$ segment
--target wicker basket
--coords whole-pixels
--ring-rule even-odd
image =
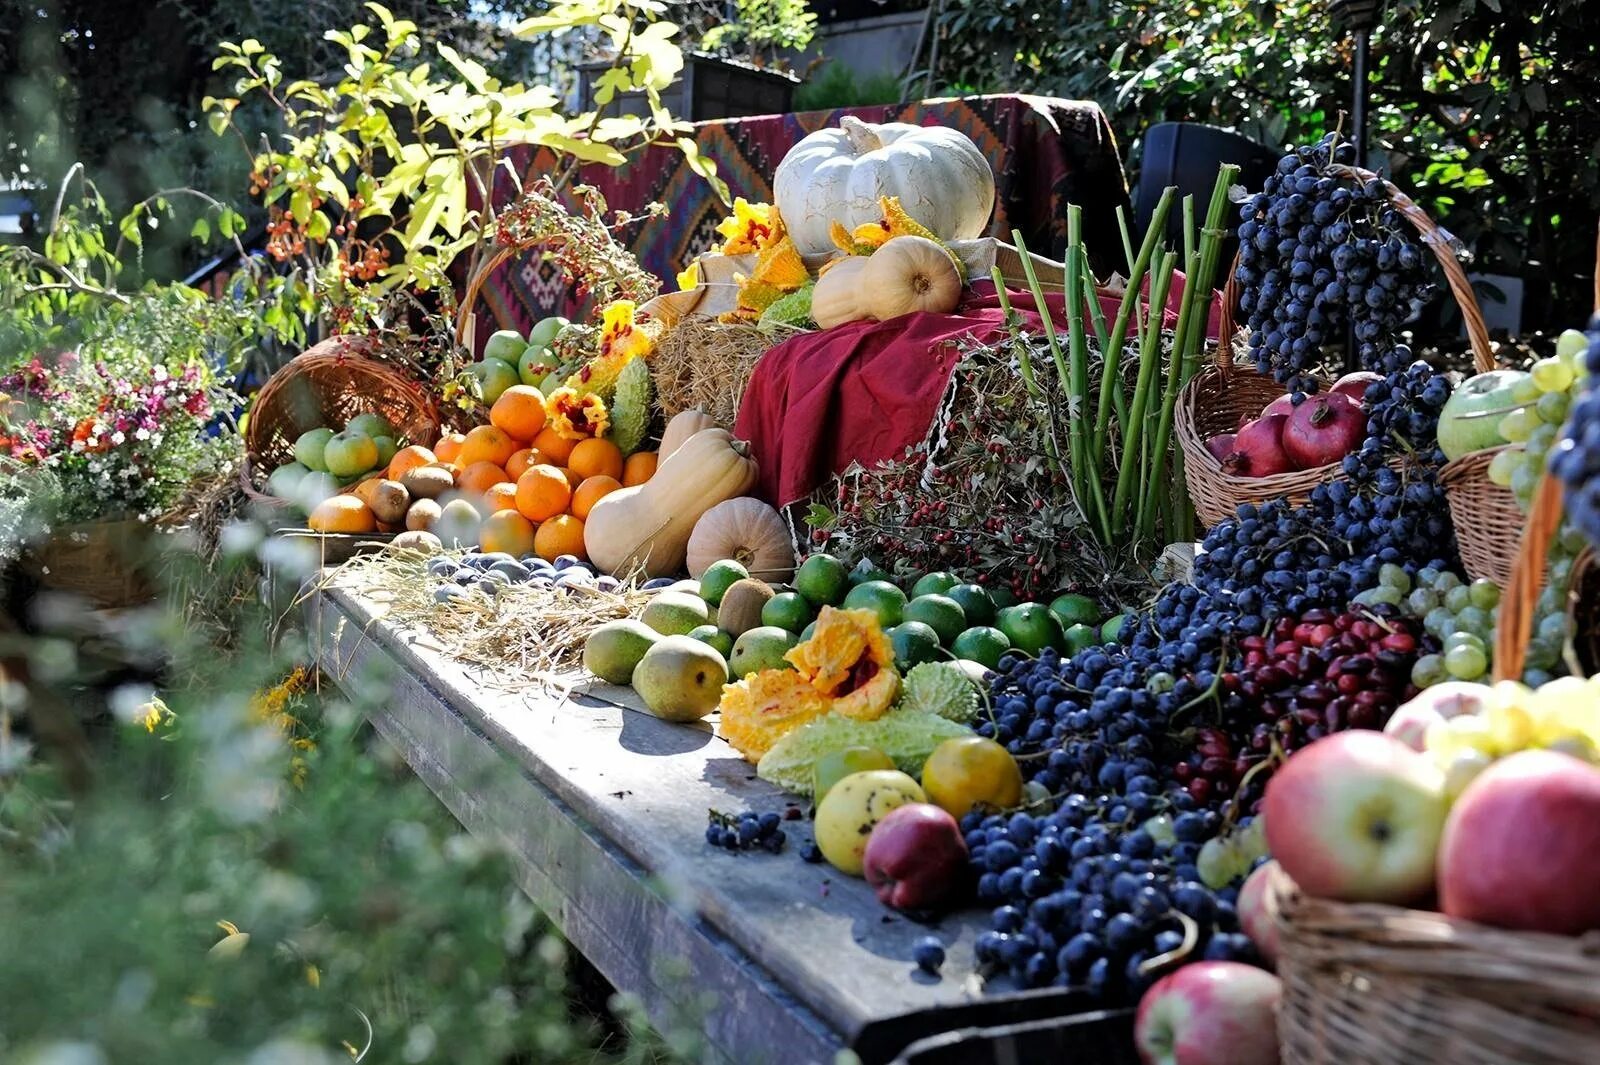
[[[1190,498],[1198,516],[1207,527],[1232,516],[1239,505],[1285,497],[1294,505],[1304,504],[1316,486],[1339,475],[1339,463],[1261,478],[1231,477],[1205,446],[1206,438],[1235,430],[1242,417],[1253,418],[1284,390],[1271,376],[1234,362],[1235,315],[1239,297],[1236,258],[1224,290],[1221,329],[1213,363],[1193,376],[1178,399],[1174,424]],[[1486,326],[1469,282],[1447,238],[1427,214],[1395,186],[1384,181],[1392,203],[1412,225],[1437,258],[1465,321],[1476,367],[1481,371],[1495,368]],[[1333,169],[1348,177],[1365,182],[1378,176],[1360,168],[1337,166]],[[1478,495],[1463,496],[1463,506],[1472,506]]]
[[[142,604],[155,598],[155,588],[142,569],[152,536],[151,526],[136,519],[88,522],[53,529],[47,538],[30,548],[20,559],[20,568],[45,589],[81,597],[99,609],[118,609]]]
[[[1304,897],[1281,875],[1271,886],[1278,904],[1279,974],[1284,986],[1278,1024],[1284,1062],[1308,1065],[1570,1065],[1600,1061],[1600,932],[1574,937],[1496,929],[1441,914],[1377,904],[1351,904]],[[1562,519],[1561,485],[1547,476],[1542,480],[1516,552],[1502,601],[1494,657],[1494,678],[1521,677],[1549,545]]]
[[[1567,1065],[1600,1062],[1600,934],[1578,938],[1499,930],[1429,912],[1376,904],[1348,904],[1304,897],[1285,880],[1278,881],[1279,974],[1284,989],[1277,1022],[1283,1061],[1289,1065]]]
[[[241,474],[247,494],[256,502],[271,506],[287,506],[285,502],[261,493],[257,479],[292,459],[295,440],[305,431],[322,426],[341,426],[359,413],[378,413],[394,426],[406,441],[433,443],[441,427],[437,407],[425,388],[399,367],[372,355],[376,342],[370,338],[340,336],[321,341],[282,367],[264,384],[250,412],[245,433],[246,459]]]
[[[1471,578],[1487,578],[1504,588],[1509,579],[1515,555],[1507,548],[1521,538],[1526,517],[1509,488],[1494,484],[1487,478],[1487,470],[1494,457],[1505,448],[1499,447],[1470,453],[1448,463],[1440,470],[1439,481],[1445,491],[1457,537],[1459,551],[1464,568]]]

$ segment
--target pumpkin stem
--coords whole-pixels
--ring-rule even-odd
[[[914,292],[920,295],[927,293],[932,288],[932,283],[927,274],[918,272],[911,277],[910,281],[910,285]]]
[[[840,118],[840,126],[854,154],[861,155],[881,148],[884,143],[873,128],[854,116],[846,116]]]

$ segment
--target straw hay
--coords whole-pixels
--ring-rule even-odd
[[[580,587],[570,591],[526,585],[506,585],[494,599],[477,590],[442,604],[432,598],[441,583],[424,569],[430,557],[414,551],[388,550],[357,557],[321,577],[321,586],[342,587],[388,609],[385,620],[427,631],[434,649],[459,662],[484,670],[488,686],[510,691],[536,687],[569,692],[581,678],[582,650],[589,636],[605,622],[635,617],[656,592],[640,590],[630,581],[618,592]]]
[[[685,409],[700,409],[724,426],[732,426],[742,397],[758,360],[774,345],[805,330],[784,326],[722,323],[700,315],[688,315],[662,337],[650,359],[652,379],[659,405],[668,419]]]

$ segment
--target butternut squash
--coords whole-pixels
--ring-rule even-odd
[[[951,254],[934,241],[918,236],[900,236],[888,240],[867,259],[867,266],[861,271],[862,302],[872,317],[884,322],[917,311],[947,313],[955,309],[960,300],[962,281]]]
[[[658,450],[658,462],[664,462],[671,454],[691,437],[704,429],[717,427],[716,421],[706,413],[696,408],[689,408],[671,418],[663,432]]]
[[[708,428],[696,433],[662,461],[655,475],[644,484],[614,491],[593,505],[584,527],[585,552],[597,567],[623,578],[640,569],[647,578],[675,574],[684,568],[688,539],[701,516],[718,503],[746,494],[756,481],[757,467],[746,443],[735,439],[723,428]]]
[[[867,294],[863,286],[864,273],[871,258],[864,256],[853,256],[834,260],[825,266],[813,288],[812,303],[812,318],[822,329],[870,317],[866,306]]]

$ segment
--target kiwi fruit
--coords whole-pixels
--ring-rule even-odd
[[[426,499],[436,499],[455,486],[454,478],[450,470],[441,465],[429,465],[415,468],[404,474],[400,483],[413,498]]]
[[[408,531],[431,531],[434,524],[441,516],[442,508],[435,500],[423,498],[412,503],[406,514],[405,525]]]
[[[440,539],[431,532],[423,530],[413,530],[398,534],[390,543],[390,549],[415,551],[430,555],[439,553],[443,548]]]
[[[717,623],[720,628],[736,637],[753,628],[760,626],[762,609],[775,594],[771,586],[759,579],[745,578],[737,581],[726,590],[717,611]]]
[[[393,524],[403,522],[411,501],[411,496],[407,489],[399,482],[385,479],[378,482],[366,501],[380,522]]]

